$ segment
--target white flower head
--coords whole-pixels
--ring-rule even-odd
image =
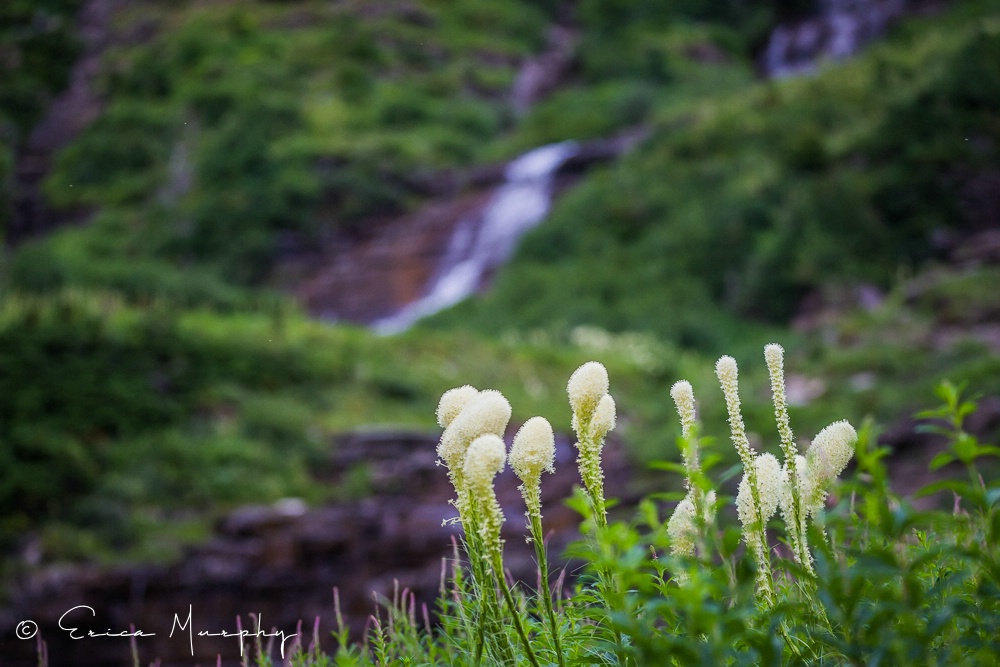
[[[696,519],[695,502],[690,492],[677,505],[667,524],[667,533],[670,539],[672,553],[676,555],[693,555],[699,529]],[[716,498],[716,491],[710,491],[706,496],[704,501],[703,520],[706,525],[711,524]]]
[[[473,399],[479,394],[478,390],[468,384],[463,386],[451,389],[447,391],[441,396],[436,413],[437,421],[442,428],[446,428],[460,413],[463,408]]]
[[[774,369],[780,371],[783,367],[783,361],[784,351],[782,346],[776,343],[772,343],[765,346],[764,350],[765,360],[769,369]]]
[[[749,527],[755,522],[757,513],[756,506],[752,494],[749,474],[744,474],[739,484],[736,499],[736,504],[739,521],[745,529]],[[744,535],[749,532],[745,530]]]
[[[726,400],[732,439],[745,468],[753,464],[753,455],[745,429],[740,407],[740,400],[738,390],[738,367],[736,361],[733,357],[726,355],[719,359],[716,366],[716,374],[718,378]]]
[[[695,404],[692,386],[687,380],[682,380],[677,382],[671,387],[670,394],[676,406],[681,423],[683,437],[690,438],[695,426],[696,419]]]
[[[745,473],[739,485],[736,501],[738,516],[742,525],[746,528],[756,525],[759,520],[766,523],[773,515],[787,493],[787,474],[773,454],[766,453],[755,457],[753,462],[754,470],[753,474]],[[755,500],[751,484],[755,478],[757,488]],[[750,535],[753,531],[744,530],[744,535]]]
[[[775,456],[768,452],[757,457],[755,461],[757,487],[762,518],[766,521],[774,514],[787,487],[787,474]]]
[[[515,473],[522,482],[536,484],[541,476],[542,471],[553,472],[555,452],[554,434],[550,424],[544,417],[533,417],[524,423],[514,438],[509,457],[509,462]]]
[[[492,488],[493,477],[503,470],[506,458],[506,450],[503,439],[493,433],[478,436],[470,445],[464,460],[464,474],[470,489],[477,493],[483,489]]]
[[[590,424],[590,431],[596,439],[600,439],[605,437],[610,431],[614,429],[616,422],[616,405],[613,397],[609,394],[605,394],[599,401],[594,411]]]
[[[855,429],[845,419],[832,424],[821,430],[806,453],[808,464],[813,471],[818,485],[825,486],[834,480],[844,469],[854,454],[857,437]]]
[[[496,434],[490,433],[478,437],[470,444],[463,463],[463,475],[466,482],[469,495],[467,506],[468,515],[475,517],[479,534],[483,541],[484,555],[493,563],[502,562],[502,551],[500,533],[504,518],[503,512],[497,501],[492,479],[505,467],[506,449],[502,438]]]
[[[511,406],[500,392],[493,390],[484,390],[467,402],[457,416],[453,418],[445,430],[437,449],[437,454],[450,470],[460,469],[470,443],[478,437],[485,434],[503,435],[511,415]]]
[[[718,360],[716,366],[716,374],[719,379],[725,393],[728,398],[730,392],[736,392],[738,381],[738,366],[736,360],[729,355],[725,355]]]
[[[600,362],[590,361],[579,367],[571,376],[567,385],[567,391],[572,410],[577,415],[588,417],[594,411],[602,397],[609,392],[609,380],[607,370]]]
[[[777,426],[781,440],[781,444],[786,460],[796,455],[798,451],[794,439],[787,410],[787,401],[785,387],[783,362],[784,358],[784,351],[780,344],[772,343],[765,346],[764,353],[770,379]]]
[[[690,494],[678,503],[667,524],[667,533],[670,539],[671,550],[674,554],[687,555],[693,555],[695,550],[695,539],[697,535],[697,529],[695,519],[696,513]]]

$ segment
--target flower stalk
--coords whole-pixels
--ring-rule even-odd
[[[529,539],[533,544],[538,565],[541,590],[540,595],[548,622],[553,648],[560,667],[565,667],[558,623],[553,605],[549,579],[549,572],[541,519],[541,491],[540,484],[542,471],[554,473],[555,444],[553,430],[548,421],[541,417],[535,417],[526,421],[515,437],[509,455],[509,463],[522,483],[520,489],[526,505],[526,513],[530,535]]]

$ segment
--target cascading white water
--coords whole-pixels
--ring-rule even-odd
[[[500,186],[488,205],[478,216],[461,221],[449,243],[448,249],[428,292],[396,313],[373,323],[373,328],[382,335],[402,332],[420,319],[450,306],[475,293],[487,273],[509,259],[520,237],[543,220],[550,207],[553,176],[558,168],[578,151],[578,145],[573,140],[534,148],[511,162],[505,170],[505,182]]]

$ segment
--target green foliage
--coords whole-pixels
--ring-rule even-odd
[[[72,19],[79,5],[79,0],[9,0],[0,9],[0,45],[3,55],[0,65],[3,82],[0,86],[0,123],[12,122],[20,136],[24,136],[43,111],[51,96],[65,86],[70,66],[78,52],[78,45],[72,27]]]
[[[587,322],[614,331],[641,330],[715,350],[742,336],[746,319],[783,323],[799,312],[806,295],[837,285],[867,283],[886,288],[904,271],[926,265],[938,237],[960,238],[991,223],[990,184],[1000,145],[994,109],[1000,103],[995,8],[984,2],[964,12],[918,24],[855,61],[808,78],[752,84],[734,77],[717,79],[716,91],[673,100],[664,92],[653,98],[654,132],[633,154],[592,175],[557,202],[547,222],[526,236],[515,259],[501,270],[489,295],[436,320],[442,324],[469,322],[484,329],[502,320],[509,327],[570,327]],[[714,72],[732,72],[735,68],[702,66],[678,77],[680,91]],[[740,325],[725,325],[720,311],[739,316]],[[591,91],[593,108],[613,117]],[[542,104],[539,118],[553,117],[558,112]],[[574,127],[578,113],[563,114]]]
[[[79,0],[9,0],[0,7],[0,230],[5,230],[12,214],[14,161],[17,150],[21,147],[34,123],[39,119],[53,97],[65,87],[71,66],[80,49],[71,21],[79,6]]]
[[[56,521],[103,532],[127,529],[133,518],[120,511],[92,516],[87,507],[129,507],[139,515],[157,506],[159,512],[213,504],[225,505],[253,499],[243,481],[248,474],[267,469],[253,493],[269,498],[313,494],[305,472],[323,450],[309,426],[322,402],[306,397],[317,380],[329,381],[331,369],[313,370],[283,349],[248,351],[248,347],[206,338],[186,328],[181,313],[160,301],[141,311],[126,306],[113,296],[66,292],[55,298],[7,297],[0,315],[0,347],[4,369],[0,382],[0,440],[4,462],[0,485],[0,504],[4,518],[0,538],[8,546],[16,536]],[[298,395],[297,410],[288,408],[292,390]],[[239,429],[229,428],[230,415],[236,417]],[[224,392],[224,387],[236,385],[241,390]],[[271,397],[284,390],[285,398]]]
[[[563,404],[564,376],[590,352],[550,343],[491,342],[468,334],[413,333],[397,339],[383,339],[363,330],[309,321],[287,303],[261,295],[213,293],[211,284],[177,283],[174,294],[163,292],[164,282],[150,278],[158,289],[121,294],[57,287],[60,279],[76,285],[87,281],[79,265],[50,261],[78,243],[28,244],[16,274],[37,276],[38,292],[4,292],[0,306],[0,504],[0,541],[9,554],[24,540],[41,536],[45,560],[130,559],[176,553],[176,540],[195,539],[216,514],[240,502],[268,502],[297,495],[309,502],[369,493],[366,470],[348,471],[345,489],[334,491],[317,482],[313,472],[326,465],[332,434],[371,426],[431,429],[435,400],[459,372],[487,378],[523,406],[539,406],[555,414]],[[623,396],[650,394],[649,364],[676,367],[666,353],[624,347],[605,349],[609,365],[618,375]],[[639,410],[635,423],[649,425],[657,413]],[[455,367],[454,349],[468,350],[469,358]],[[523,421],[532,415],[519,411],[514,417]],[[569,415],[556,426],[569,429]]]
[[[1000,561],[997,550],[999,486],[980,477],[978,463],[1000,450],[982,445],[962,429],[965,420],[976,408],[955,386],[944,382],[937,391],[944,405],[926,415],[946,423],[950,454],[967,462],[968,480],[949,479],[926,488],[928,494],[947,488],[956,495],[946,510],[918,511],[891,490],[884,449],[877,446],[871,427],[862,428],[855,453],[856,472],[836,490],[836,501],[814,517],[822,524],[812,532],[815,571],[796,566],[780,544],[773,547],[778,595],[773,603],[763,605],[755,593],[755,562],[739,551],[740,530],[707,523],[699,526],[708,551],[696,557],[668,556],[672,543],[658,503],[646,499],[632,521],[602,525],[581,490],[570,503],[583,514],[585,538],[570,550],[585,566],[572,590],[557,595],[552,610],[558,622],[549,625],[540,592],[522,583],[512,590],[516,604],[508,608],[478,580],[479,534],[466,525],[468,561],[460,560],[457,548],[441,591],[436,625],[415,617],[413,597],[405,592],[381,603],[361,646],[351,644],[341,622],[336,651],[330,655],[298,645],[292,664],[307,667],[330,665],[448,664],[671,665],[844,665],[873,664],[985,665],[994,663],[1000,626]],[[478,628],[483,617],[495,622],[485,633]],[[546,557],[543,547],[538,552],[541,571]]]
[[[108,52],[97,82],[107,105],[100,117],[60,154],[44,189],[55,206],[94,207],[103,215],[130,219],[126,229],[97,225],[80,234],[100,244],[119,243],[134,258],[193,266],[235,285],[257,285],[265,278],[281,249],[297,249],[334,230],[357,228],[364,220],[405,210],[422,192],[419,170],[469,164],[501,127],[506,102],[499,98],[512,79],[514,61],[539,46],[542,16],[529,3],[509,2],[490,8],[471,2],[427,3],[397,15],[397,10],[365,14],[319,2],[296,3],[295,13],[274,3],[253,2],[234,5],[146,5],[143,28],[156,31],[150,39],[114,47]],[[124,13],[123,26],[140,17]]]

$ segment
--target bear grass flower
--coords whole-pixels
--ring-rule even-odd
[[[607,370],[600,362],[590,361],[579,367],[571,376],[567,385],[567,391],[574,418],[583,418],[582,424],[589,424],[590,418],[603,396],[607,395],[609,390],[609,380]],[[574,421],[574,430],[578,427]]]
[[[853,455],[858,437],[856,431],[847,420],[842,420],[829,425],[821,430],[806,453],[806,461],[818,483],[825,486],[837,478],[846,467]]]
[[[772,462],[768,460],[758,465],[759,458],[750,447],[742,416],[738,391],[738,368],[735,358],[724,356],[717,361],[716,370],[726,401],[732,440],[743,464],[744,472],[737,498],[738,515],[743,527],[743,538],[757,561],[757,589],[762,602],[769,607],[775,602],[775,589],[767,545],[766,526],[769,515],[764,514],[766,509],[771,509],[771,501],[780,497],[781,491],[770,486],[773,480],[770,476]],[[758,476],[758,471],[767,476],[768,488],[764,488]]]
[[[492,563],[497,558],[502,558],[500,532],[504,519],[503,513],[496,498],[493,482],[494,477],[503,470],[506,460],[506,451],[503,439],[492,433],[477,437],[470,445],[466,454],[463,466],[463,471],[469,494],[469,499],[476,521],[487,559]]]
[[[807,524],[808,512],[805,499],[809,494],[803,491],[813,483],[806,477],[806,468],[794,439],[787,410],[784,376],[784,349],[778,344],[772,343],[765,346],[764,354],[770,380],[775,418],[785,462],[784,469],[786,480],[786,487],[781,497],[780,505],[795,560],[812,573],[812,559],[809,553],[807,537]]]
[[[807,450],[805,456],[800,455],[796,456],[796,467],[799,473],[798,491],[803,504],[804,517],[815,517],[824,507],[829,488],[846,467],[853,455],[857,439],[857,432],[845,419],[834,423],[821,430]],[[791,498],[786,498],[782,507],[783,513],[789,514],[791,510]]]
[[[689,438],[693,436],[696,423],[696,416],[694,395],[692,386],[687,380],[681,380],[674,383],[671,388],[670,395],[674,402],[680,419],[682,430],[682,437]]]
[[[716,493],[714,490],[707,493],[703,500],[701,527],[697,518],[698,514],[692,494],[688,493],[678,504],[667,523],[667,534],[670,539],[671,552],[675,555],[692,556],[696,554],[696,548],[701,541],[701,532],[704,526],[710,525],[714,518],[713,508],[716,502]]]
[[[445,393],[440,402],[438,411],[439,419],[447,424],[437,449],[438,456],[450,472],[454,473],[460,470],[467,450],[473,440],[482,435],[491,434],[502,436],[511,416],[511,406],[504,396],[497,390],[484,390],[473,395],[459,387],[460,394]]]
[[[590,432],[595,439],[602,440],[616,426],[616,405],[613,397],[609,394],[605,394],[597,404],[590,422]]]
[[[572,425],[577,435],[578,463],[580,474],[598,526],[602,527],[607,525],[601,463],[601,453],[606,435],[614,428],[616,421],[616,408],[614,400],[609,393],[609,383],[607,369],[600,362],[591,361],[580,366],[571,376],[567,385],[567,392],[572,412]]]
[[[470,512],[469,500],[464,465],[467,452],[473,441],[481,436],[491,434],[500,437],[504,434],[511,415],[511,405],[499,391],[493,390],[476,391],[471,385],[450,390],[442,395],[437,412],[439,422],[445,427],[437,448],[437,453],[441,462],[448,470],[449,477],[456,491],[455,505],[459,513],[459,520],[468,528],[472,528],[474,519]]]
[[[757,520],[768,521],[774,514],[778,507],[787,485],[787,474],[775,456],[769,453],[765,453],[756,457],[754,463],[758,505],[756,509],[754,508],[751,487],[751,474],[745,474],[739,485],[736,501],[738,517],[743,525],[747,525]],[[754,535],[747,535],[748,539]]]
[[[533,417],[525,422],[516,434],[510,451],[509,462],[516,475],[527,486],[539,486],[542,471],[553,473],[555,452],[554,434],[550,424],[544,417]]]
[[[671,387],[670,394],[675,404],[680,420],[682,433],[679,443],[685,470],[685,486],[687,493],[677,506],[667,524],[667,532],[671,542],[671,552],[675,555],[691,556],[698,552],[705,556],[705,544],[702,533],[713,523],[716,494],[713,489],[705,493],[699,458],[699,446],[696,430],[696,414],[693,390],[689,382],[681,379]],[[684,575],[679,572],[679,580],[684,581]]]
[[[564,666],[559,625],[552,602],[548,565],[541,520],[541,497],[540,482],[542,472],[554,473],[555,445],[554,434],[550,423],[542,417],[533,417],[524,423],[514,438],[508,458],[511,467],[522,483],[520,489],[526,505],[530,535],[529,539],[534,545],[541,589],[540,596],[548,622],[548,628],[560,667]]]

